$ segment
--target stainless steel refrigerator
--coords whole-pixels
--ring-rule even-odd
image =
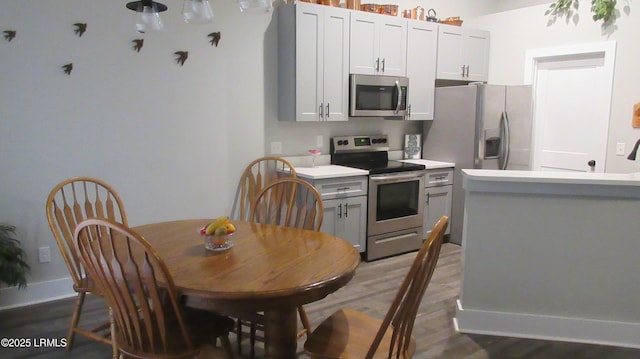
[[[514,86],[471,84],[463,86],[441,87],[435,89],[435,99],[434,120],[426,123],[424,128],[422,157],[426,159],[451,162],[455,163],[452,197],[452,210],[449,242],[461,244],[464,203],[464,191],[462,187],[462,169],[503,169],[530,170],[532,126],[532,90],[530,85]]]

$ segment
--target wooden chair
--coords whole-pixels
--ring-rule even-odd
[[[433,273],[437,262],[448,220],[448,216],[443,216],[435,225],[416,257],[385,317],[382,321],[350,308],[340,310],[333,314],[323,322],[308,336],[304,346],[307,354],[313,358],[360,358],[364,359],[383,358],[398,358],[407,359],[412,357],[416,346],[415,339],[412,334],[417,311]]]
[[[271,156],[259,158],[251,162],[246,168],[241,177],[240,183],[241,183],[239,203],[239,219],[243,220],[247,220],[251,211],[251,207],[255,202],[257,195],[268,185],[278,179],[284,177],[296,177],[296,172],[294,166],[283,158]]]
[[[46,202],[46,213],[48,222],[73,281],[73,288],[77,295],[76,301],[67,338],[66,350],[70,350],[76,333],[97,341],[113,345],[114,356],[117,356],[117,348],[115,344],[109,337],[113,324],[112,320],[96,328],[90,330],[78,327],[86,294],[91,293],[100,296],[99,292],[95,290],[93,283],[87,276],[79,258],[73,238],[74,231],[78,223],[88,218],[105,218],[127,225],[127,219],[121,199],[110,185],[98,179],[87,177],[76,177],[62,181],[51,190]]]
[[[104,219],[89,219],[80,223],[75,230],[74,235],[82,263],[113,309],[113,316],[116,324],[115,335],[121,357],[144,358],[188,358],[198,355],[202,347],[210,338],[213,345],[216,338],[220,338],[228,358],[234,357],[228,335],[234,324],[233,320],[210,312],[186,308],[180,304],[180,295],[175,287],[172,277],[165,264],[147,241],[138,234],[124,225]]]
[[[317,189],[307,182],[298,178],[284,178],[275,181],[267,186],[260,192],[256,198],[249,218],[255,222],[307,229],[319,231],[322,224],[324,210],[321,196]]]
[[[259,223],[274,224],[318,231],[322,224],[324,210],[320,193],[311,185],[307,182],[298,178],[289,177],[276,180],[265,186],[255,198],[250,212],[249,219]],[[252,313],[251,317],[243,316],[239,321],[237,332],[242,332],[240,327],[243,323],[250,325],[250,334],[251,358],[255,358],[255,342],[257,329],[264,330],[264,318],[262,314]],[[303,327],[297,334],[298,339],[311,331],[310,321],[304,309],[301,305],[298,310]]]
[[[267,156],[254,159],[245,169],[240,180],[240,193],[238,201],[236,203],[237,208],[234,217],[243,220],[248,220],[257,195],[268,185],[280,178],[297,176],[294,166],[288,161],[280,157],[274,156]],[[247,324],[251,326],[250,332],[251,354],[252,359],[255,355],[254,349],[255,341],[255,320],[243,317],[243,319],[238,319],[236,331],[238,350],[241,354],[242,325]]]

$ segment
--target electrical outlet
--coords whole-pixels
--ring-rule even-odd
[[[271,154],[282,154],[282,142],[271,142]]]
[[[318,148],[322,148],[324,142],[323,137],[322,135],[318,135],[316,139],[316,147]]]
[[[617,143],[616,150],[616,155],[619,156],[624,156],[625,154],[625,143]]]
[[[51,247],[48,246],[44,247],[39,247],[38,250],[38,259],[39,263],[46,263],[51,262],[51,257],[50,248]]]

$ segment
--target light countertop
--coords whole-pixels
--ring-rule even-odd
[[[309,179],[321,179],[342,177],[359,176],[365,176],[369,174],[367,170],[358,169],[344,166],[336,165],[321,165],[316,167],[295,167],[298,176]]]
[[[505,170],[467,169],[462,171],[468,179],[478,181],[514,182],[527,183],[583,184],[598,185],[635,186],[640,186],[640,172],[630,173],[594,173],[572,172],[527,171]]]

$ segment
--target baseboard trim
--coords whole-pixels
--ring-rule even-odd
[[[28,283],[27,289],[19,289],[16,287],[0,288],[0,310],[4,310],[42,303],[60,299],[72,297],[76,295],[73,289],[73,280],[69,277],[65,278],[35,283]]]
[[[456,300],[456,315],[454,319],[454,328],[461,333],[490,335],[571,342],[608,345],[633,348],[640,348],[640,323],[608,321],[579,318],[572,318],[552,316],[464,309],[460,300]]]

